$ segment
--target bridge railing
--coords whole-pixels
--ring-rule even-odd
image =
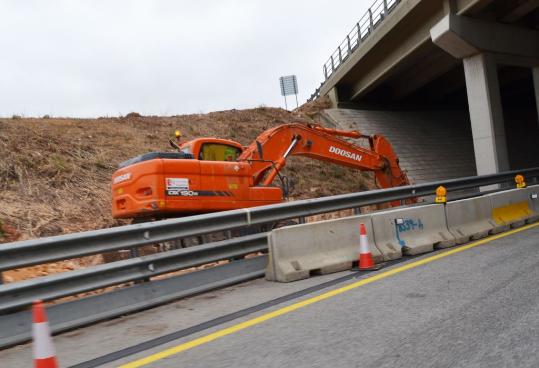
[[[386,18],[394,10],[401,0],[376,0],[364,15],[358,21],[337,48],[323,65],[323,70],[324,80],[307,101],[311,101],[319,96],[321,88],[334,72],[340,68],[343,64],[359,47]]]

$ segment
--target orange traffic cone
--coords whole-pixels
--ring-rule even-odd
[[[360,241],[358,259],[358,266],[359,270],[373,270],[380,269],[374,263],[368,242],[368,239],[365,225],[362,222],[360,225]]]
[[[55,351],[52,340],[49,326],[44,306],[42,300],[38,300],[33,302],[32,312],[33,316],[32,332],[33,340],[34,368],[57,368],[58,366]]]

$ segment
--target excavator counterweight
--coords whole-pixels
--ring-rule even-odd
[[[286,188],[271,185],[284,167],[289,156],[298,155],[360,170],[374,172],[378,187],[387,188],[409,184],[406,174],[400,169],[398,159],[389,142],[382,135],[366,136],[356,131],[345,131],[326,128],[318,125],[307,125],[299,123],[291,123],[278,126],[261,133],[247,148],[231,140],[215,138],[198,138],[182,143],[170,142],[179,152],[151,152],[123,162],[112,178],[112,212],[114,218],[134,218],[141,217],[156,218],[173,217],[251,207],[282,202]],[[363,147],[345,140],[341,137],[368,140],[368,147]],[[182,134],[176,133],[178,140]]]

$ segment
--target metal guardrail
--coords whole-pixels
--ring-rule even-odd
[[[193,247],[176,250],[99,265],[84,269],[54,274],[34,279],[8,284],[0,288],[0,314],[30,305],[35,299],[52,300],[114,285],[140,280],[148,280],[152,277],[176,271],[230,259],[239,258],[249,254],[265,251],[267,247],[266,234],[262,233]]]
[[[320,96],[320,89],[329,78],[370,35],[375,30],[378,25],[384,21],[400,2],[402,0],[376,0],[367,11],[359,20],[334,52],[330,56],[327,61],[323,64],[323,70],[324,80],[307,101],[311,101]]]
[[[496,174],[460,178],[406,186],[296,201],[272,205],[193,216],[84,232],[3,244],[0,248],[0,271],[7,270],[112,251],[126,249],[183,238],[271,223],[336,211],[401,200],[433,194],[438,186],[443,185],[450,191],[460,190],[513,181],[516,174],[521,174],[528,178],[539,178],[539,167]],[[0,292],[4,286],[0,286]]]
[[[267,251],[266,233],[245,236],[99,265],[80,270],[70,271],[8,284],[0,285],[0,346],[21,342],[29,337],[24,318],[28,306],[36,299],[49,301],[111,286],[130,284],[123,288],[98,295],[61,303],[53,306],[57,311],[57,321],[52,321],[53,332],[80,326],[85,323],[142,309],[170,300],[176,296],[185,296],[261,276],[265,266],[264,262],[240,260],[244,255]],[[171,240],[240,228],[248,228],[253,226],[347,209],[356,209],[364,206],[433,195],[438,186],[443,185],[451,192],[495,184],[513,183],[516,174],[523,174],[529,183],[537,183],[539,178],[539,168],[496,174],[447,180],[407,186],[305,200],[260,207],[187,217],[59,236],[4,244],[0,248],[0,271],[122,249],[129,249]],[[176,283],[168,279],[156,280],[156,276],[222,260],[232,260],[228,264],[207,270],[201,270],[178,276]],[[75,316],[66,321],[67,309]],[[77,303],[78,307],[73,309],[72,303]],[[9,329],[18,329],[18,334]],[[146,290],[141,294],[134,291]],[[168,285],[164,289],[158,285]]]

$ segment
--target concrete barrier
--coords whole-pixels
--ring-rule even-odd
[[[468,199],[454,201],[446,203],[445,210],[448,230],[455,238],[456,244],[462,244],[472,240],[480,239],[489,235],[501,232],[507,230],[510,226],[502,224],[500,225],[495,223],[491,216],[492,211],[491,200],[487,197],[477,197]]]
[[[474,198],[449,202],[445,205],[435,204],[395,209],[364,215],[286,227],[274,230],[268,235],[269,259],[266,271],[266,278],[271,281],[289,282],[306,278],[313,274],[325,274],[350,269],[358,257],[359,243],[359,224],[364,223],[366,227],[371,251],[376,263],[397,259],[404,255],[414,255],[432,251],[436,248],[445,248],[500,232],[539,219],[539,185],[526,188],[510,190]]]
[[[537,212],[537,199],[531,199],[532,194],[537,192],[537,186],[520,189],[514,189],[487,195],[491,200],[492,212],[492,220],[498,225],[508,225],[513,228],[522,226],[527,222],[535,222],[539,217],[539,212]]]
[[[539,185],[533,185],[535,186],[530,186],[527,188],[529,201],[531,204],[532,211],[536,214],[539,214]],[[534,220],[533,216],[531,220]]]
[[[266,271],[266,279],[272,281],[288,282],[307,278],[312,274],[325,274],[350,269],[353,262],[357,261],[359,246],[359,223],[365,223],[371,251],[375,262],[380,263],[385,257],[374,244],[374,239],[371,215],[362,215],[345,218],[298,225],[273,230],[268,236],[269,254],[269,259]]]
[[[437,204],[435,205],[427,205],[386,211],[372,214],[372,221],[374,229],[375,242],[379,248],[388,249],[401,249],[403,254],[412,255],[433,251],[434,247],[439,248],[444,248],[456,245],[454,236],[450,233],[447,227],[444,206]]]

